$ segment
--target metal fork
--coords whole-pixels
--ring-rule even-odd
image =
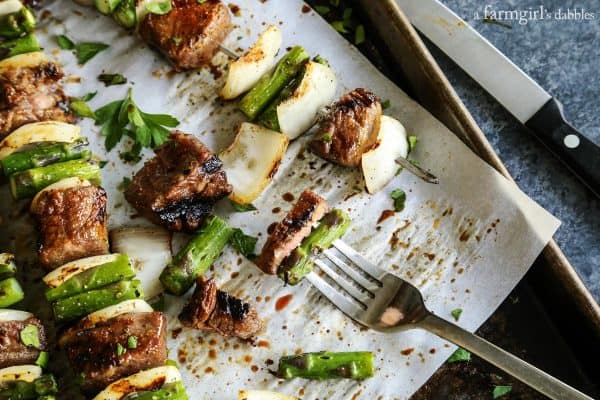
[[[569,399],[577,400],[581,399],[594,400],[588,396],[489,342],[435,315],[426,308],[420,291],[408,282],[383,270],[369,262],[363,256],[341,240],[336,240],[331,249],[326,250],[315,256],[314,262],[335,284],[336,288],[315,271],[311,272],[306,278],[337,307],[355,321],[374,330],[388,333],[417,328],[423,329],[466,349],[518,379],[552,399],[560,400]]]

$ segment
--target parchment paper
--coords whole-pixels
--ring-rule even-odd
[[[411,156],[440,177],[441,185],[425,184],[404,171],[375,197],[358,190],[364,186],[360,172],[337,167],[303,151],[306,137],[293,142],[273,182],[255,203],[259,211],[234,214],[226,201],[218,206],[217,213],[252,235],[260,235],[259,246],[264,242],[268,225],[281,218],[291,205],[282,199],[283,192],[297,195],[308,186],[328,199],[331,204],[349,210],[354,224],[344,239],[372,261],[422,288],[428,307],[443,318],[451,319],[450,310],[463,308],[458,324],[472,331],[482,324],[516,285],[558,227],[559,222],[471,152],[451,132],[380,73],[366,59],[313,12],[303,13],[301,0],[275,1],[237,0],[241,14],[233,19],[238,26],[225,43],[231,49],[243,49],[254,41],[266,23],[279,24],[284,32],[284,47],[299,44],[329,60],[339,79],[338,95],[354,87],[368,87],[392,105],[384,112],[399,119],[411,134],[419,136],[419,145]],[[169,338],[170,357],[178,360],[191,399],[235,399],[241,388],[267,388],[310,399],[405,399],[415,392],[456,348],[421,330],[387,336],[362,329],[343,315],[306,282],[294,287],[285,287],[278,278],[264,275],[250,262],[228,249],[209,272],[231,293],[253,302],[268,326],[257,347],[236,340],[185,329],[180,332],[176,317],[183,300],[167,297],[170,330],[175,332]],[[39,33],[46,51],[62,63],[67,74],[67,92],[75,97],[97,90],[92,109],[125,96],[127,86],[105,87],[95,79],[99,73],[122,73],[132,82],[135,102],[146,112],[171,114],[183,121],[179,129],[194,134],[216,152],[232,142],[236,124],[244,118],[232,104],[223,105],[215,98],[224,78],[215,79],[209,70],[175,74],[161,57],[133,35],[129,35],[110,19],[66,0],[51,5]],[[363,381],[279,381],[268,372],[283,354],[325,350],[370,350],[376,354],[376,377]],[[117,149],[106,155],[98,127],[88,120],[81,122],[84,134],[92,140],[95,153],[110,163],[103,169],[104,185],[109,194],[110,227],[148,224],[129,217],[135,213],[117,188],[123,177],[129,177],[142,166],[121,163]],[[100,41],[111,46],[80,68],[71,52],[59,51],[53,36],[64,33],[75,42]],[[377,224],[382,211],[393,208],[390,192],[397,187],[407,191],[406,209]],[[281,312],[275,310],[276,299],[292,293],[292,302]],[[223,69],[227,59],[221,54],[214,59],[215,69]]]

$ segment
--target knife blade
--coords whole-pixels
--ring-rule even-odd
[[[537,83],[474,29],[442,3],[436,0],[396,0],[413,25],[477,82],[505,108],[522,123],[572,171],[590,188],[595,195],[600,197],[600,147],[575,129],[565,118],[561,103],[547,92]]]

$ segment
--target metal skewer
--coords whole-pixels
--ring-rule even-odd
[[[239,57],[235,52],[230,49],[226,47],[221,44],[219,44],[219,47],[220,51],[221,51],[229,57],[233,59],[233,60],[237,60]]]
[[[404,158],[399,158],[395,160],[397,164],[404,168],[411,173],[426,182],[434,184],[439,184],[439,179],[434,175]]]

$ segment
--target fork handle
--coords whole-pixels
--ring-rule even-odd
[[[567,399],[578,400],[593,400],[592,398],[577,390],[539,369],[480,337],[463,329],[458,326],[430,313],[420,322],[418,326],[471,352],[523,382],[552,399],[559,400]]]

